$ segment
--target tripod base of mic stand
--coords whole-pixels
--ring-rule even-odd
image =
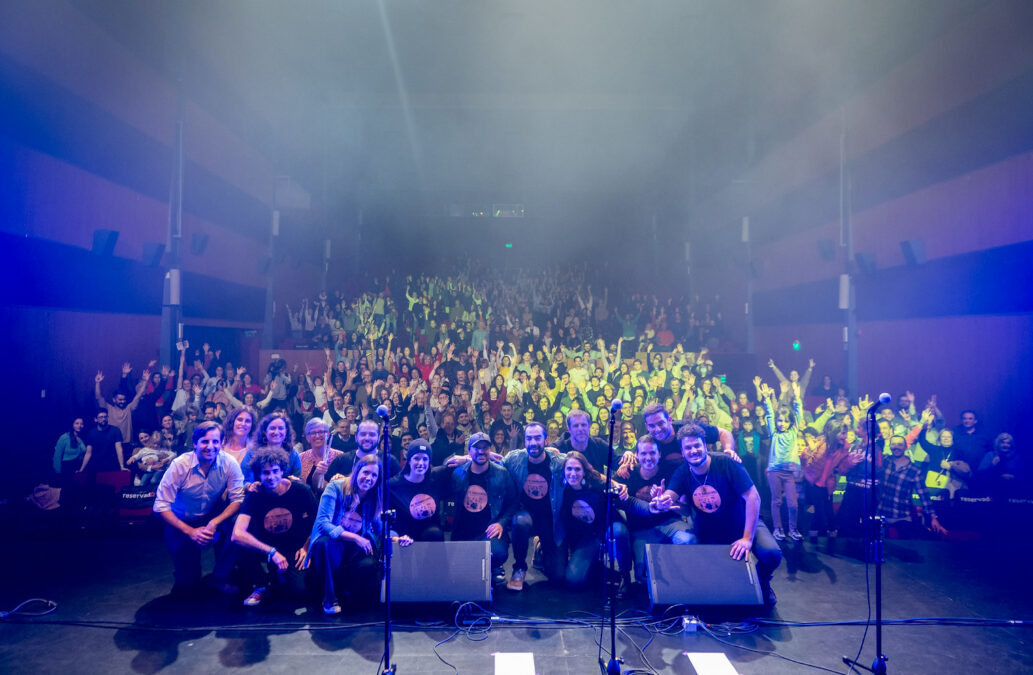
[[[846,656],[842,657],[843,663],[848,666],[862,669],[877,675],[887,675],[887,657],[884,655],[878,655],[870,668],[857,661]]]
[[[604,675],[621,675],[621,669],[620,664],[624,663],[622,658],[611,658],[605,663],[601,658],[599,662],[601,671]]]

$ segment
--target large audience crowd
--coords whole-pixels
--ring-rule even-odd
[[[779,542],[819,536],[859,536],[869,475],[879,480],[879,514],[898,537],[929,537],[949,534],[951,507],[967,497],[1002,504],[1029,495],[1026,467],[1009,434],[983,430],[976,412],[967,409],[955,426],[943,417],[935,395],[922,403],[909,391],[875,411],[875,456],[867,452],[869,396],[853,400],[811,361],[804,372],[782,370],[774,363],[736,391],[722,375],[720,298],[662,298],[646,293],[610,293],[581,268],[538,273],[411,275],[377,280],[355,296],[321,293],[284,308],[288,345],[321,350],[319,370],[275,358],[263,373],[226,360],[218,347],[180,343],[178,364],[123,365],[118,382],[99,371],[93,381],[96,416],[75,419],[57,442],[52,463],[57,485],[86,480],[102,472],[129,472],[136,487],[155,491],[154,510],[164,521],[179,591],[194,588],[200,576],[199,550],[214,542],[221,549],[215,575],[220,585],[247,587],[247,604],[258,604],[271,589],[298,588],[305,573],[320,588],[325,611],[340,612],[339,598],[370,599],[377,593],[375,557],[380,546],[378,483],[390,479],[397,541],[487,539],[497,582],[522,589],[529,551],[548,577],[578,588],[589,582],[607,522],[602,476],[611,462],[606,437],[613,428],[616,556],[624,587],[642,580],[644,543],[727,543],[737,558],[752,549],[765,582],[779,562]],[[387,406],[389,456],[382,456],[383,423],[374,411]],[[770,525],[756,517],[762,502],[770,508]],[[514,560],[508,582],[502,568],[511,551]]]

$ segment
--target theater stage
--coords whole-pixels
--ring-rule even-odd
[[[32,538],[6,541],[0,607],[5,611],[29,597],[55,600],[58,609],[45,617],[0,623],[0,673],[186,673],[228,671],[315,673],[376,673],[382,650],[381,611],[350,612],[328,619],[316,608],[269,606],[250,609],[221,598],[188,605],[167,598],[172,568],[161,541],[151,528],[118,529],[105,536],[71,532],[60,540]],[[597,673],[598,595],[556,590],[531,571],[531,585],[518,595],[498,588],[491,611],[499,619],[468,624],[480,612],[464,607],[457,630],[454,610],[399,607],[394,651],[399,673],[455,673],[437,654],[461,673],[496,673],[493,654],[500,652],[532,653],[536,673]],[[885,618],[946,617],[973,619],[1033,619],[1033,584],[1028,573],[1029,547],[1024,542],[999,544],[889,541],[884,575]],[[623,601],[618,647],[626,672],[695,673],[688,652],[723,652],[740,674],[822,672],[781,659],[777,655],[845,673],[840,657],[856,654],[864,629],[857,625],[809,626],[760,624],[753,632],[729,634],[719,626],[694,634],[680,633],[680,621],[658,622],[648,615],[645,595]],[[891,673],[1033,673],[1033,630],[1027,627],[888,625],[883,636]],[[765,619],[778,622],[836,622],[866,619],[865,568],[857,549],[841,539],[831,546],[822,538],[817,544],[783,544],[785,558],[774,579],[779,605]],[[874,654],[874,630],[870,630],[861,659],[869,664]],[[427,583],[434,583],[434,570],[427,570]]]

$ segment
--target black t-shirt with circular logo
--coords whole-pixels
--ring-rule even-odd
[[[482,538],[491,522],[491,510],[489,504],[487,488],[488,472],[478,474],[468,470],[468,483],[465,493],[456,495],[457,500],[456,509],[456,524],[452,539],[461,540],[476,540]]]
[[[655,475],[649,479],[643,479],[638,470],[632,471],[626,483],[630,497],[636,498],[647,503],[651,502],[650,491],[651,486],[659,486],[662,480],[666,487],[670,482],[671,473],[666,467],[661,466]],[[678,517],[673,513],[647,514],[635,513],[631,506],[630,499],[625,508],[628,529],[633,532],[651,528],[669,521]]]
[[[601,489],[597,489],[587,486],[577,491],[565,484],[561,511],[568,541],[575,543],[582,540],[601,536],[605,526],[605,496]]]
[[[291,481],[288,490],[282,496],[261,487],[255,492],[245,492],[245,496],[240,513],[251,517],[247,531],[260,541],[274,547],[291,561],[296,551],[302,547],[311,533],[317,506],[315,498],[308,486],[296,481]]]
[[[415,540],[420,540],[427,527],[440,526],[440,505],[446,496],[444,481],[450,474],[444,467],[435,467],[425,476],[424,480],[418,483],[411,482],[401,475],[397,476],[389,481],[391,503],[396,513],[393,529],[401,535],[409,535]]]
[[[549,496],[552,475],[548,458],[546,460],[536,464],[528,461],[528,477],[520,488],[520,501],[522,506],[531,516],[536,525],[552,524],[552,510]]]
[[[674,472],[668,488],[683,498],[692,508],[694,531],[701,544],[730,544],[743,536],[745,521],[745,502],[742,495],[752,487],[753,483],[746,471],[741,465],[723,453],[710,453],[711,462],[708,472],[702,476],[692,473],[689,464],[685,463]]]

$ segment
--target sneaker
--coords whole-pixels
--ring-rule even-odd
[[[789,537],[796,541],[802,541],[803,535],[796,529],[792,529],[789,533]]]
[[[763,601],[766,606],[773,607],[777,602],[777,596],[769,584],[763,584],[762,589]]]
[[[257,606],[262,603],[263,598],[267,591],[266,587],[258,587],[243,601],[244,606],[251,607]]]
[[[532,566],[536,569],[544,572],[545,568],[543,551],[541,542],[538,536],[535,536],[533,540],[533,551],[534,549]]]
[[[513,571],[510,579],[507,585],[507,589],[514,591],[520,591],[523,589],[526,572],[527,571],[520,569]]]
[[[333,615],[340,614],[342,610],[340,604],[335,601],[331,603],[323,602],[323,610],[324,614],[329,615]]]
[[[781,528],[776,528],[772,534],[776,541],[785,541],[786,536]]]
[[[493,570],[493,583],[496,585],[506,583],[506,578],[504,570],[502,568],[498,568]]]

